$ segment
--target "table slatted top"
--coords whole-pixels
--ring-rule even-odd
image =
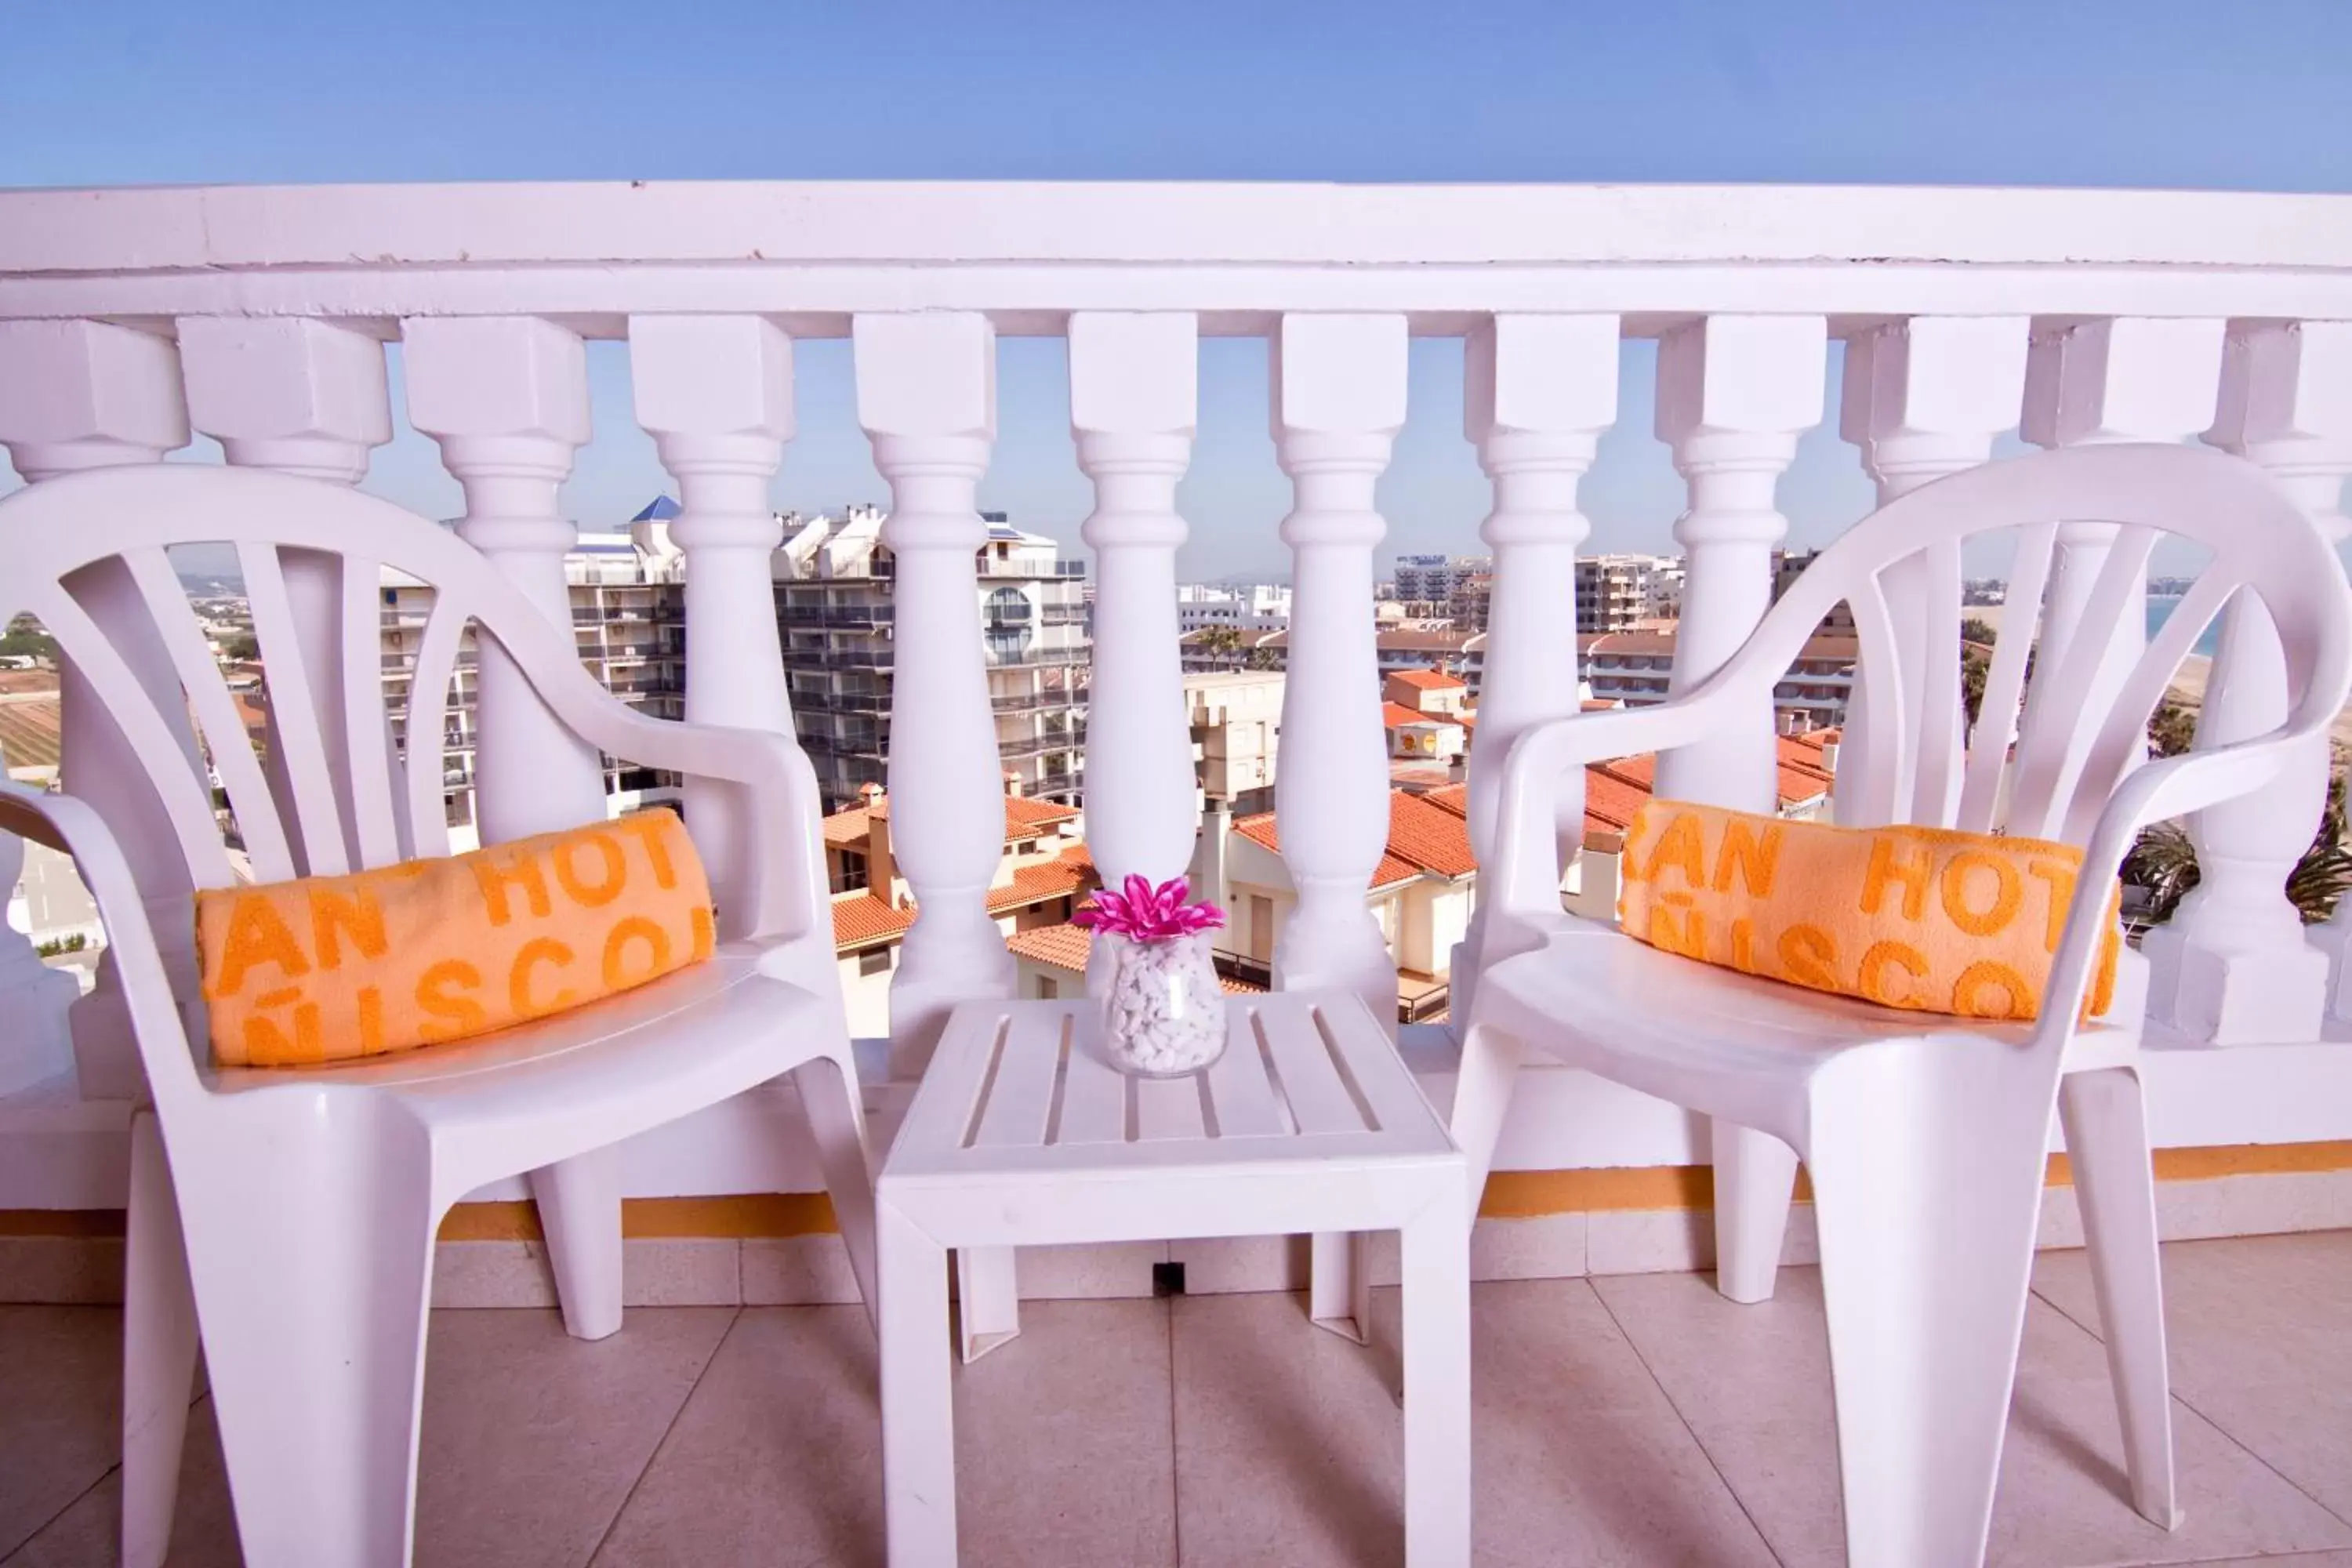
[[[1209,1068],[1176,1079],[1144,1079],[1122,1073],[1100,1053],[1097,1006],[1085,1000],[968,1003],[954,1011],[891,1151],[885,1175],[1296,1160],[1345,1153],[1449,1154],[1454,1145],[1389,1038],[1359,1000],[1341,994],[1307,993],[1229,998],[1227,1048]]]

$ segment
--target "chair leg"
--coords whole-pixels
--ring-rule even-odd
[[[1474,1223],[1526,1051],[1520,1039],[1474,1022],[1465,1033],[1448,1130],[1465,1158],[1469,1205]]]
[[[305,1139],[279,1121],[254,1142],[270,1152],[268,1170],[221,1171],[202,1186],[184,1181],[184,1194],[213,1192],[221,1202],[193,1195],[183,1207],[212,1384],[245,1563],[251,1568],[400,1568],[410,1561],[426,1317],[436,1212],[422,1146],[400,1147],[329,1115]]]
[[[2154,1183],[2142,1089],[2137,1071],[2126,1068],[2072,1074],[2061,1080],[2060,1107],[2084,1231],[2103,1332],[2118,1407],[2134,1506],[2145,1518],[2169,1531],[2180,1523],[2175,1484],[2168,1374]]]
[[[1315,1233],[1310,1239],[1310,1319],[1317,1326],[1360,1343],[1369,1343],[1370,1280],[1368,1264],[1369,1233]]]
[[[855,1086],[855,1074],[835,1057],[820,1055],[794,1070],[793,1074],[799,1102],[823,1171],[836,1219],[870,1322],[877,1322],[878,1297],[875,1270],[874,1187],[863,1113]]]
[[[951,1568],[957,1557],[957,1538],[952,1389],[946,1325],[945,1258],[942,1247],[910,1219],[881,1202],[877,1212],[880,1301],[879,1349],[887,1542],[891,1568]]]
[[[1884,1046],[1849,1054],[1815,1077],[1807,1160],[1815,1185],[1850,1568],[1980,1568],[1985,1550],[2028,1293],[2055,1066],[1996,1042],[1937,1040],[1909,1049]]]
[[[1712,1121],[1713,1172],[1718,1291],[1735,1303],[1750,1304],[1769,1300],[1774,1291],[1792,1197],[1798,1160],[1795,1152],[1778,1138],[1717,1118]]]
[[[135,1112],[131,1128],[131,1173],[125,1280],[121,1559],[125,1568],[161,1568],[168,1553],[198,1344],[197,1321],[176,1199],[156,1117],[151,1110]]]
[[[1401,1236],[1406,1561],[1409,1568],[1458,1568],[1470,1563],[1472,1542],[1469,1220],[1458,1202],[1441,1202],[1404,1228]]]
[[[623,1322],[623,1246],[618,1152],[604,1147],[530,1172],[530,1184],[542,1226],[566,1331],[572,1337],[593,1342],[617,1332]]]

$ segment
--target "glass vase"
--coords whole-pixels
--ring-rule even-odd
[[[1224,1049],[1226,1036],[1225,999],[1215,971],[1209,932],[1140,942],[1111,933],[1098,939],[1112,943],[1114,954],[1111,978],[1104,1001],[1103,1045],[1108,1058],[1123,1071],[1148,1077],[1174,1077],[1194,1072],[1213,1063]]]

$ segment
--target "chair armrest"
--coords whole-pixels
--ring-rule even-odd
[[[1558,780],[1571,769],[1645,752],[1669,750],[1703,738],[1722,718],[1727,703],[1737,701],[1739,688],[1717,677],[1690,693],[1652,707],[1559,718],[1531,727],[1517,737],[1507,752],[1496,812],[1494,905],[1498,915],[1517,920],[1559,913],[1560,874],[1554,803]]]
[[[97,907],[123,992],[150,1089],[160,1105],[185,1105],[204,1092],[195,1072],[195,1058],[148,918],[144,900],[116,840],[97,812],[72,795],[47,794],[12,783],[0,782],[0,829],[71,857]]]
[[[814,770],[793,740],[772,731],[649,718],[612,694],[574,659],[546,658],[549,677],[531,676],[538,695],[572,732],[612,756],[694,777],[740,785],[748,797],[747,897],[741,930],[730,934],[762,940],[830,932],[818,791]]]
[[[2062,1042],[2078,1017],[2105,930],[2110,890],[2130,849],[2145,826],[2251,794],[2271,783],[2294,760],[2309,731],[2290,728],[2210,751],[2195,751],[2147,763],[2130,773],[2104,808],[2088,841],[2042,1011],[2043,1028]]]

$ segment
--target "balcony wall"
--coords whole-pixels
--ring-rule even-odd
[[[1673,681],[1687,686],[1728,657],[1769,598],[1775,480],[1822,414],[1829,356],[1844,353],[1843,433],[1885,497],[1986,460],[2005,431],[2038,444],[2210,438],[2273,470],[2334,532],[2352,451],[2352,199],[1995,189],[652,184],[20,192],[0,195],[0,437],[28,479],[96,465],[161,460],[199,433],[220,438],[228,459],[355,481],[389,430],[383,343],[402,342],[410,424],[436,437],[469,501],[461,527],[513,572],[569,535],[553,497],[586,433],[583,338],[627,342],[637,410],[677,482],[688,625],[732,657],[688,659],[687,703],[702,718],[792,731],[785,669],[892,668],[892,829],[901,868],[940,933],[892,976],[894,1038],[870,1053],[878,1109],[901,1100],[948,1005],[1007,990],[1013,973],[980,902],[1000,837],[1000,770],[984,673],[1055,658],[985,652],[974,610],[978,574],[1045,575],[973,559],[985,535],[972,501],[996,432],[992,360],[999,334],[1067,338],[1078,463],[1097,486],[1086,532],[1098,589],[1087,780],[1089,847],[1106,874],[1175,875],[1189,858],[1196,800],[1174,635],[1175,488],[1190,458],[1199,337],[1243,335],[1268,342],[1276,458],[1295,484],[1281,839],[1305,897],[1273,958],[1278,984],[1394,992],[1363,890],[1381,855],[1387,789],[1369,598],[1381,524],[1373,490],[1405,415],[1408,336],[1467,340],[1464,429],[1494,482],[1492,626],[1475,657],[1483,693],[1473,769],[1473,841],[1487,846],[1499,757],[1525,726],[1573,707],[1576,489],[1601,436],[1625,420],[1664,439],[1689,489],[1675,534],[1690,564]],[[2352,1137],[2352,1061],[2335,930],[2233,942],[2231,921],[2277,922],[2280,886],[2314,826],[2300,806],[2237,841],[2226,889],[2159,964],[2148,1074],[2157,1138],[2168,1145],[2272,1142]],[[791,437],[793,343],[852,339],[859,412],[885,480],[920,491],[922,528],[884,527],[897,630],[884,655],[779,647],[763,480]],[[120,1204],[127,1054],[93,1009],[74,1040],[76,1081],[0,1100],[0,1207]],[[1705,1125],[1641,1097],[1550,1071],[1520,1096],[1504,1167],[1685,1163],[1707,1157]],[[632,1147],[626,1178],[640,1194],[759,1191],[811,1182],[776,1087]],[[1664,760],[1671,793],[1739,801],[1771,752],[1771,713]],[[557,768],[536,730],[482,732],[476,762],[486,822]],[[1656,408],[1619,408],[1619,360],[1627,339],[1658,342]],[[2236,723],[2275,699],[2252,658],[2217,674],[2211,701]],[[102,746],[68,709],[67,770],[109,809]],[[491,514],[490,449],[543,480],[544,500]],[[1440,1104],[1451,1097],[1449,1039],[1417,1029],[1407,1041]],[[687,803],[724,865],[724,810]]]

